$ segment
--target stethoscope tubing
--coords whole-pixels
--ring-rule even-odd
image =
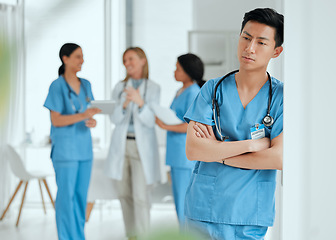
[[[216,129],[222,141],[229,138],[228,136],[224,136],[221,134],[220,117],[220,112],[218,103],[216,99],[216,96],[217,90],[219,86],[222,82],[225,79],[229,76],[238,72],[239,72],[239,70],[235,70],[227,74],[218,81],[215,87],[214,91],[214,95],[212,101],[212,107],[214,120]],[[272,116],[270,116],[271,105],[272,99],[272,82],[270,74],[266,72],[268,76],[269,86],[269,94],[267,112],[264,118],[263,119],[263,124],[267,127],[271,127],[274,121],[274,120]],[[217,118],[216,116],[217,113]]]
[[[83,106],[81,102],[79,98],[79,101],[80,105],[81,105],[79,110],[77,110],[71,97],[71,94],[72,92],[78,97],[76,93],[72,91],[72,90],[65,78],[63,77],[65,82],[68,89],[68,96],[71,103],[71,106],[73,110],[75,113],[79,113],[81,110],[82,112]],[[89,96],[88,95],[87,89],[80,79],[81,78],[78,78],[80,82],[80,86],[82,86],[84,90],[86,102],[89,103],[91,102],[91,100]]]

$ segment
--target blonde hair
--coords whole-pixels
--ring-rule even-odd
[[[139,58],[147,60],[143,67],[142,72],[142,78],[147,79],[148,79],[149,75],[148,65],[148,61],[145,52],[139,47],[128,47],[123,54],[123,56],[122,61],[124,58],[125,54],[129,51],[134,51],[139,57]],[[127,74],[124,80],[122,81],[127,82],[130,77],[128,73]]]

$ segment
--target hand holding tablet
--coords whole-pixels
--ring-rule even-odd
[[[93,100],[95,101],[91,101],[91,108],[98,108],[102,110],[103,111],[99,113],[101,114],[112,114],[114,109],[115,103],[115,101],[111,100]]]

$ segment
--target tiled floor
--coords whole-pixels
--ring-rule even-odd
[[[27,202],[22,211],[19,227],[15,227],[18,210],[18,205],[11,206],[11,210],[5,219],[0,222],[0,240],[26,240],[35,239],[57,240],[57,235],[55,221],[55,214],[51,204],[47,205],[47,214],[45,215],[43,211],[42,204],[36,203],[31,203]],[[93,208],[89,221],[86,225],[85,230],[87,240],[126,240],[120,204],[118,200],[104,201],[98,201]],[[157,190],[153,196],[153,203],[151,211],[151,230],[156,232],[161,231],[178,231],[178,224],[174,206],[167,185],[162,188]]]
[[[5,240],[10,239],[21,240],[38,239],[57,240],[57,235],[53,208],[49,205],[46,216],[43,212],[42,208],[35,206],[27,206],[23,210],[19,225],[18,227],[15,227],[17,214],[17,210],[13,209],[10,215],[6,216],[4,220],[0,222],[0,239]],[[106,240],[104,239],[122,240],[126,239],[125,236],[123,221],[119,202],[116,200],[106,202],[97,204],[92,211],[89,222],[86,224],[85,231],[87,240]],[[166,230],[169,229],[177,229],[177,221],[173,204],[160,204],[156,203],[152,205],[151,216],[151,230],[156,231],[160,229]]]

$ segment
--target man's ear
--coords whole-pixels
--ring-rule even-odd
[[[277,47],[274,49],[274,52],[272,58],[275,58],[279,56],[283,50],[283,47],[281,46]]]

